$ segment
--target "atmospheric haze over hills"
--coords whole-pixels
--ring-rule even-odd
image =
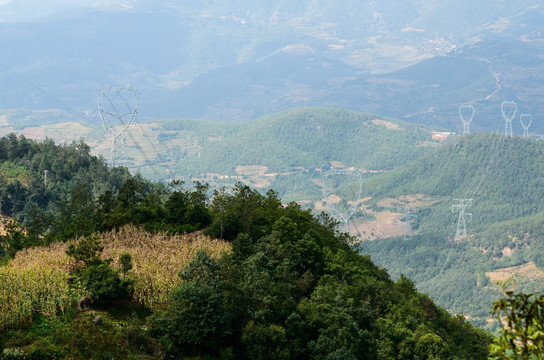
[[[496,129],[498,104],[503,100],[518,100],[521,112],[537,113],[543,110],[538,100],[543,62],[541,56],[544,13],[539,1],[520,1],[481,3],[465,1],[299,1],[295,3],[284,1],[192,1],[180,3],[171,1],[40,1],[19,0],[0,2],[0,108],[36,110],[62,109],[74,120],[97,124],[96,93],[107,84],[116,87],[130,84],[141,92],[140,118],[182,117],[230,121],[247,120],[293,107],[310,106],[338,107],[381,114],[458,130],[457,106],[467,102],[474,103],[477,111],[473,125],[478,130]],[[540,130],[542,125],[536,120],[533,128]]]

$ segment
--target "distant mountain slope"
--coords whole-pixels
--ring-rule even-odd
[[[390,170],[397,166],[411,161],[423,155],[439,143],[431,139],[431,129],[376,115],[325,108],[300,108],[286,111],[244,123],[226,124],[189,120],[174,120],[162,122],[151,136],[156,137],[160,156],[153,160],[160,164],[152,169],[142,168],[141,173],[146,176],[198,178],[215,183],[231,183],[238,180],[247,181],[255,186],[276,189],[286,199],[306,199],[320,197],[321,189],[310,180],[321,177],[321,170],[332,166],[351,167],[366,170]],[[131,153],[138,156],[134,148]]]
[[[400,199],[418,196],[427,199],[427,203],[405,202],[403,207],[413,207],[413,213],[417,215],[412,229],[416,235],[409,240],[395,239],[384,239],[364,244],[377,263],[388,268],[395,277],[402,273],[414,278],[419,289],[430,294],[443,306],[455,312],[470,315],[479,325],[485,325],[491,300],[501,294],[493,281],[503,281],[511,277],[519,289],[538,290],[544,281],[544,265],[540,259],[544,245],[544,238],[540,229],[542,224],[544,191],[544,146],[543,142],[516,137],[505,139],[502,135],[478,134],[459,138],[416,161],[411,165],[367,180],[363,188],[367,190],[362,196],[373,196],[365,205],[377,212],[402,206]],[[467,236],[455,237],[458,228],[459,210],[456,199],[473,199],[465,211],[465,217]],[[524,264],[522,269],[509,269],[506,273],[497,270]],[[463,232],[462,222],[459,230]]]
[[[540,160],[544,158],[544,144],[540,141],[525,139],[521,137],[505,138],[501,135],[493,134],[477,134],[456,138],[445,146],[427,154],[407,167],[396,169],[388,174],[370,179],[365,184],[368,194],[376,201],[381,198],[398,197],[402,195],[421,194],[441,200],[432,205],[431,212],[420,216],[420,226],[423,231],[438,231],[445,235],[453,236],[451,229],[452,220],[456,218],[456,214],[451,213],[452,199],[472,198],[473,202],[470,211],[474,214],[470,224],[471,228],[531,215],[544,209],[542,205],[544,198],[544,166]]]
[[[335,167],[351,167],[364,170],[387,171],[418,158],[440,144],[437,139],[433,141],[431,128],[381,116],[338,109],[309,107],[288,110],[250,121],[231,123],[185,119],[171,119],[138,123],[131,127],[128,133],[126,147],[129,167],[133,172],[138,171],[145,177],[160,180],[179,178],[187,180],[196,179],[218,185],[230,185],[238,181],[244,181],[263,190],[273,186],[287,200],[311,199],[316,200],[321,197],[321,188],[312,181],[322,177],[320,170]],[[108,161],[111,157],[112,135],[104,132],[101,126],[82,126],[75,123],[47,124],[40,125],[26,117],[26,113],[21,112],[16,122],[17,128],[6,124],[0,125],[0,133],[10,133],[17,129],[22,134],[33,139],[51,138],[60,143],[85,138],[94,153],[103,155]],[[53,118],[58,115],[48,114]]]
[[[117,87],[131,84],[141,91],[141,117],[185,117],[235,121],[246,120],[301,105],[305,99],[309,105],[342,107],[435,124],[456,125],[456,109],[460,102],[474,101],[487,108],[478,114],[492,114],[491,109],[504,98],[516,98],[525,110],[535,113],[542,110],[537,103],[541,70],[538,64],[519,64],[503,57],[486,54],[469,57],[452,51],[466,48],[480,41],[494,41],[508,53],[513,41],[518,40],[539,48],[541,41],[543,8],[537,0],[525,1],[495,2],[490,6],[460,1],[350,1],[339,4],[334,1],[267,2],[227,1],[194,2],[154,1],[73,2],[58,0],[44,3],[19,0],[0,4],[0,46],[3,56],[0,62],[0,107],[4,109],[22,108],[31,110],[59,108],[69,112],[71,120],[90,122],[89,114],[96,113],[96,93],[107,84]],[[438,55],[452,54],[403,73],[393,74],[398,70]],[[477,117],[473,126],[482,129],[495,128]],[[496,88],[496,75],[502,90],[486,99]],[[518,59],[532,54],[520,52]]]
[[[200,171],[230,171],[239,165],[261,164],[269,167],[271,171],[285,171],[297,166],[312,168],[324,166],[333,161],[343,162],[347,166],[384,170],[392,168],[418,156],[426,151],[423,142],[431,139],[431,130],[378,115],[324,108],[299,108],[282,112],[242,124],[228,125],[234,130],[225,137],[213,139],[201,144],[202,148],[200,158],[187,159],[181,166],[198,166]],[[164,124],[165,129],[182,131],[190,128],[192,124],[182,121],[171,121]],[[194,133],[201,140],[206,134]],[[201,126],[201,131],[205,131],[206,126]]]

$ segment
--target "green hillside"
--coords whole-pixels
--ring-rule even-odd
[[[413,208],[417,218],[413,223],[414,236],[409,240],[395,239],[384,239],[365,244],[377,263],[389,269],[394,276],[404,274],[415,279],[418,289],[430,294],[442,305],[455,312],[469,315],[480,325],[484,325],[492,300],[501,294],[491,280],[502,281],[512,277],[523,289],[538,289],[542,283],[544,274],[538,267],[544,268],[539,256],[542,252],[542,200],[544,196],[544,143],[537,141],[524,139],[520,137],[508,138],[495,134],[478,134],[459,138],[416,161],[412,165],[366,180],[364,187],[372,198],[368,203],[368,207],[380,212],[384,210],[383,199],[418,194],[429,201],[425,206],[414,204]],[[468,235],[455,239],[459,211],[451,206],[459,203],[454,199],[465,199],[472,198],[472,205],[466,209],[466,229]],[[508,274],[493,272],[497,270],[525,264],[524,268],[507,270]]]
[[[93,196],[97,196],[107,191],[116,191],[121,184],[132,175],[124,168],[109,169],[102,158],[91,155],[89,146],[83,142],[73,142],[67,145],[57,145],[51,139],[40,142],[28,139],[23,136],[17,137],[14,133],[0,139],[0,197],[1,213],[22,222],[26,222],[28,213],[34,208],[45,210],[56,210],[55,205],[68,199],[80,184],[84,184]]]
[[[436,204],[421,210],[419,225],[422,232],[436,232],[445,236],[451,236],[451,226],[456,216],[451,210],[454,200],[472,198],[473,202],[469,210],[473,215],[470,226],[473,230],[480,226],[485,227],[498,222],[518,218],[536,213],[542,210],[542,201],[544,197],[544,163],[544,144],[540,141],[524,139],[520,137],[506,138],[499,134],[475,134],[468,136],[455,138],[448,144],[429,153],[409,166],[401,167],[384,175],[368,179],[364,185],[365,191],[363,195],[373,196],[373,204],[383,198],[414,194],[422,194],[426,197],[435,199]]]
[[[351,167],[367,170],[387,171],[418,158],[440,143],[431,139],[431,128],[412,124],[378,115],[330,108],[308,107],[293,109],[249,121],[233,123],[188,119],[166,119],[135,123],[129,130],[126,143],[127,165],[132,173],[140,172],[145,178],[157,181],[168,181],[173,179],[198,180],[217,186],[231,186],[239,180],[265,191],[272,187],[287,199],[318,199],[320,188],[310,181],[321,177],[319,170],[333,167]],[[59,143],[79,143],[81,139],[85,140],[93,154],[99,154],[109,160],[111,156],[112,135],[96,124],[83,125],[72,122],[65,122],[60,113],[47,113],[47,116],[60,118],[43,123],[34,119],[32,115],[20,118],[11,113],[6,113],[5,122],[0,125],[0,133],[9,134],[16,131],[28,138],[37,139],[51,139]],[[39,171],[51,170],[44,162]]]
[[[352,248],[352,238],[338,232],[336,222],[324,214],[316,216],[293,202],[285,205],[273,190],[263,194],[241,183],[229,190],[208,195],[206,186],[197,183],[191,192],[179,181],[168,188],[129,176],[118,189],[94,193],[83,178],[77,178],[78,170],[87,171],[86,162],[73,164],[74,178],[56,178],[56,188],[76,186],[74,191],[48,203],[46,211],[28,216],[32,221],[24,230],[13,225],[5,235],[0,235],[0,355],[2,359],[301,359],[486,359],[493,336],[436,306],[431,298],[416,291],[414,284],[404,276],[393,282],[385,269],[377,267],[367,255],[362,255]],[[11,144],[8,161],[14,164],[41,159],[42,153],[22,150],[39,149],[46,144],[54,147],[46,153],[53,162],[62,160],[73,149],[12,137],[0,140],[0,145]],[[91,157],[84,151],[78,159],[89,160],[102,170],[106,179],[120,171],[105,166],[103,159]],[[22,175],[17,168],[10,173],[12,178]]]
[[[168,168],[170,176],[196,177],[217,183],[220,175],[237,176],[241,177],[229,180],[231,184],[240,179],[251,181],[251,166],[261,168],[260,180],[265,184],[251,184],[266,188],[272,187],[288,198],[306,199],[315,197],[321,190],[309,181],[316,176],[316,169],[329,168],[332,162],[365,170],[389,170],[418,158],[439,143],[431,140],[431,129],[376,115],[326,108],[297,108],[247,122],[230,124],[203,121],[176,119],[159,122],[160,133],[153,133],[159,140],[160,150],[168,148],[161,155],[161,159],[175,161],[151,170],[141,169],[142,174],[154,177],[161,167]],[[256,168],[256,178],[259,172]]]

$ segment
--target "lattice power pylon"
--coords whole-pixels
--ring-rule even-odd
[[[139,101],[138,91],[130,86],[123,88],[111,88],[107,86],[99,92],[98,101],[98,105],[99,111],[105,131],[111,133],[113,138],[112,145],[110,163],[111,167],[118,166],[126,166],[127,158],[126,143],[126,139],[129,130],[134,121],[138,111]]]
[[[516,102],[512,101],[503,101],[501,104],[501,110],[503,117],[505,121],[505,129],[504,136],[507,137],[511,137],[513,136],[512,125],[512,121],[515,117],[517,110],[517,106]]]
[[[343,169],[332,169],[325,172],[323,176],[323,185],[322,190],[325,197],[330,214],[337,220],[345,224],[345,232],[349,234],[349,227],[348,223],[349,219],[357,209],[358,202],[360,198],[362,190],[362,178],[359,172],[355,170]],[[357,191],[353,194],[350,203],[349,201],[350,206],[343,212],[338,209],[334,201],[332,201],[331,196],[334,195],[331,188],[327,188],[327,182],[329,177],[334,175],[349,176],[353,177],[357,184]]]
[[[521,114],[520,117],[520,122],[524,130],[523,137],[527,138],[531,137],[529,135],[529,127],[531,126],[532,122],[532,115],[530,114]]]
[[[402,226],[403,232],[403,240],[410,240],[413,234],[412,229],[412,221],[418,216],[413,213],[413,211],[411,208],[403,208],[397,210],[400,211],[404,213],[404,215],[400,216],[395,219],[394,225],[398,225]]]
[[[469,126],[473,119],[474,113],[474,109],[473,105],[461,105],[459,108],[459,115],[463,125],[462,135],[468,135],[470,132]]]
[[[452,211],[455,212],[456,208],[459,212],[459,215],[457,224],[457,228],[455,237],[455,241],[458,242],[460,241],[462,237],[466,237],[467,233],[466,232],[466,223],[465,216],[471,217],[473,215],[470,213],[466,213],[465,210],[472,205],[472,199],[453,199],[459,203],[452,205]]]
[[[412,213],[412,209],[406,209],[405,216],[404,214],[403,229],[403,238],[405,241],[411,239],[412,235],[412,221],[418,216]]]

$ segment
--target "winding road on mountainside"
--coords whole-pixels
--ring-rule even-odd
[[[494,77],[496,82],[496,86],[495,90],[485,97],[486,101],[490,99],[490,98],[501,90],[502,86],[500,82],[500,75],[503,73],[496,72],[493,70],[491,61],[488,59],[481,59],[483,58],[477,60],[485,61],[489,66],[488,68],[491,73],[492,73]]]

